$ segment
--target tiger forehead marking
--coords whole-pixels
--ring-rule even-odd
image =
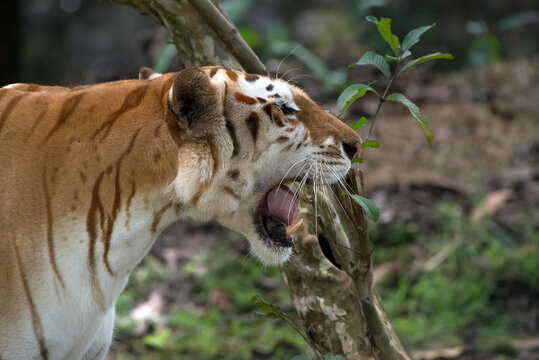
[[[280,98],[279,103],[285,103],[294,110],[300,110],[294,102],[293,96],[288,83],[278,79],[272,79],[268,77],[256,75],[245,74],[228,69],[213,67],[207,70],[209,76],[213,82],[219,84],[230,82],[237,84],[237,96],[238,101],[242,101],[252,105],[256,102],[250,99],[257,99],[267,101],[273,98]]]
[[[177,73],[160,74],[148,68],[141,69],[138,79],[69,88],[31,84],[14,84],[0,89],[0,168],[6,169],[0,184],[0,245],[3,257],[0,270],[0,309],[11,309],[0,313],[0,358],[89,358],[104,359],[112,338],[115,302],[125,285],[130,272],[149,250],[159,233],[168,225],[180,218],[212,219],[243,234],[251,244],[252,251],[264,262],[275,264],[285,262],[292,252],[293,234],[301,224],[297,214],[297,199],[283,183],[291,181],[332,184],[347,173],[359,144],[359,137],[341,121],[321,109],[302,90],[281,80],[218,67],[187,68]]]

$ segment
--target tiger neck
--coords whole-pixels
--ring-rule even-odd
[[[80,174],[86,174],[79,200],[88,205],[82,207],[79,225],[85,229],[88,237],[88,265],[93,284],[109,277],[120,279],[126,277],[148,251],[161,231],[181,216],[181,207],[170,191],[170,185],[177,174],[178,145],[172,137],[165,121],[161,116],[148,117],[144,112],[136,110],[130,114],[132,119],[127,127],[117,126],[117,133],[111,134],[101,142],[97,148],[91,143],[86,144],[82,141],[80,155]],[[160,104],[154,104],[153,114],[158,114],[163,111]],[[92,155],[87,155],[90,150]]]

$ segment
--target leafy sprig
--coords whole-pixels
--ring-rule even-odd
[[[378,97],[378,106],[371,119],[367,138],[361,145],[358,156],[353,159],[352,163],[362,163],[363,159],[360,155],[366,147],[379,148],[380,144],[376,141],[370,139],[376,118],[383,104],[387,101],[398,102],[405,106],[416,120],[421,128],[429,146],[433,145],[433,134],[430,122],[427,117],[422,115],[418,106],[402,94],[397,92],[388,94],[390,88],[396,79],[406,71],[423,63],[439,59],[453,59],[453,54],[437,52],[416,58],[410,58],[412,54],[410,49],[419,42],[422,35],[436,25],[434,24],[419,27],[408,32],[401,43],[399,37],[391,32],[391,18],[384,18],[378,19],[371,15],[366,17],[366,20],[376,25],[379,34],[391,48],[392,54],[381,55],[371,51],[365,52],[361,58],[350,66],[366,65],[375,66],[389,81],[381,94],[370,86],[376,81],[366,84],[353,84],[349,86],[342,92],[337,101],[338,117],[340,118],[344,113],[355,101],[364,96],[370,91]],[[355,195],[347,194],[363,208],[371,220],[376,221],[380,210],[372,200]],[[368,123],[367,118],[363,117],[358,121],[353,122],[351,126],[354,131]]]
[[[340,118],[350,105],[370,91],[376,94],[379,99],[379,105],[372,119],[367,141],[368,141],[374,124],[374,120],[382,104],[386,101],[395,101],[400,103],[407,107],[411,114],[415,117],[423,131],[429,145],[432,146],[433,140],[433,136],[430,123],[426,117],[422,116],[418,107],[403,95],[398,93],[388,94],[389,89],[395,80],[406,71],[413,67],[417,66],[426,62],[439,59],[453,59],[452,54],[437,52],[419,57],[414,59],[408,59],[413,53],[409,50],[420,41],[421,36],[435,25],[422,26],[408,32],[401,43],[398,37],[391,30],[391,18],[385,18],[377,19],[375,16],[367,16],[366,20],[376,25],[378,31],[381,36],[391,48],[393,55],[387,54],[382,55],[369,51],[365,52],[361,58],[349,66],[366,65],[370,65],[375,67],[385,76],[390,79],[381,96],[375,89],[369,86],[375,82],[368,84],[353,84],[346,88],[341,94],[337,102],[337,106]],[[390,63],[394,64],[393,69],[390,68]]]

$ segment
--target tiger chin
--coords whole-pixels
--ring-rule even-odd
[[[220,67],[191,68],[175,73],[161,74],[143,67],[137,79],[70,88],[29,84],[12,84],[0,89],[0,167],[3,171],[0,186],[0,251],[4,255],[0,267],[0,359],[37,358],[104,359],[112,339],[115,302],[127,282],[129,274],[150,248],[161,231],[179,218],[214,220],[245,235],[253,252],[263,263],[278,264],[289,259],[294,242],[294,233],[301,227],[296,194],[283,184],[295,181],[329,184],[341,179],[349,170],[360,143],[360,137],[342,122],[319,107],[300,89],[281,80],[244,73]]]

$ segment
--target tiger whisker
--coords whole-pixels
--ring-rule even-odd
[[[311,170],[314,164],[315,166],[316,162],[313,162],[305,174],[302,178],[299,184],[294,193],[294,197],[297,197],[297,195],[301,190],[305,184],[309,176]],[[291,208],[290,206],[288,217],[290,214]]]
[[[315,233],[318,237],[318,195],[317,197],[318,191],[318,161],[315,160],[315,165],[316,163],[315,170],[315,174],[313,184],[314,196],[314,200],[315,220]]]
[[[294,84],[294,82],[296,79],[305,78],[311,78],[314,76],[307,74],[299,74],[294,76],[288,80],[287,81]]]
[[[291,55],[293,54],[298,47],[300,45],[296,45],[280,62],[277,67],[276,72],[275,78],[278,79],[280,79],[279,75],[279,71],[280,67],[285,60]]]
[[[336,200],[339,204],[345,215],[350,218],[351,216],[348,211],[344,206],[341,201],[342,201],[333,191],[329,191],[332,193]],[[337,186],[339,186],[341,190],[346,190],[346,185],[348,185],[339,178],[338,179]],[[346,196],[348,203],[349,201],[349,206],[351,205],[351,201],[349,196]],[[326,165],[328,168],[331,173],[332,169],[330,167]],[[349,191],[349,193],[353,193],[353,191]],[[350,186],[347,187],[351,190]]]
[[[285,79],[283,78],[287,75],[286,74],[292,71],[297,71],[295,70],[301,71],[301,69],[297,68],[291,68],[289,69],[284,73],[283,74],[281,77],[281,79]],[[284,80],[288,82],[290,81],[288,80]]]
[[[293,182],[297,182],[296,181],[299,175],[305,166],[309,164],[307,161],[302,167],[298,173],[295,177],[293,181]],[[308,170],[307,170],[306,175],[303,176],[302,181],[308,173],[310,171]],[[284,204],[284,198],[283,201],[281,204],[280,209],[281,209]],[[277,195],[277,194],[276,192],[274,195],[274,199]],[[281,180],[281,182],[279,186],[281,186],[283,180]],[[290,214],[290,210],[292,209],[289,209],[289,212],[288,217]],[[294,197],[296,197],[296,193],[294,193]],[[309,160],[307,159],[302,159],[305,160]]]
[[[254,258],[256,254],[254,252],[252,248],[251,247],[247,256],[246,256],[242,262],[242,266],[241,273],[243,274],[245,271],[246,267],[249,262],[250,261]]]
[[[277,187],[279,187],[281,186],[283,182],[286,177],[290,172],[295,165],[303,161],[305,161],[309,160],[308,158],[304,158],[294,163],[288,170],[282,178]],[[295,179],[297,179],[297,176],[300,174],[303,169],[305,165],[305,163],[302,168],[298,171],[298,175],[296,175]]]

